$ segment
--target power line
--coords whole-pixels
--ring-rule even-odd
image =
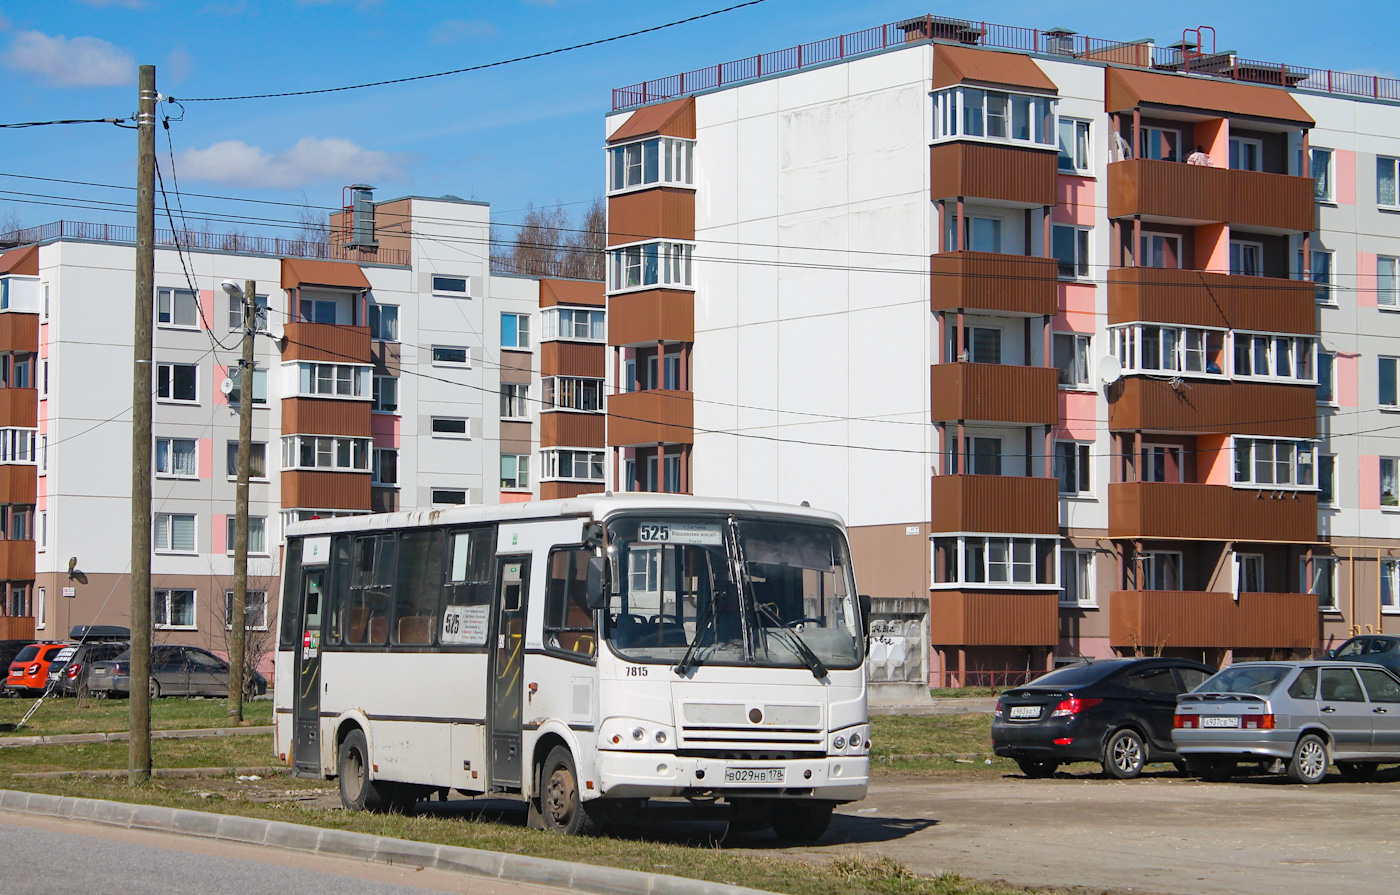
[[[747,0],[740,3],[659,25],[567,46],[501,60],[445,71],[334,87],[261,94],[235,95],[211,97],[181,98],[178,102],[213,102],[293,97],[339,92],[418,81],[489,69],[547,57],[622,40],[664,30],[759,4],[767,0]],[[177,102],[172,96],[170,102]]]
[[[105,123],[128,128],[133,127],[123,123],[131,119],[103,118],[101,119],[70,119],[6,123],[0,123],[0,128],[11,128],[15,129],[47,126],[64,125],[97,124]]]

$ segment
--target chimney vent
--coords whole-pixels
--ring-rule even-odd
[[[373,199],[373,187],[366,184],[354,184],[349,187],[351,194],[351,210],[352,218],[351,237],[347,246],[357,248],[377,248],[375,236],[375,211]]]

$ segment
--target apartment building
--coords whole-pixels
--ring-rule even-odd
[[[573,336],[540,336],[560,307],[587,303],[602,319],[602,284],[494,274],[489,263],[489,207],[481,202],[412,196],[376,203],[368,187],[356,186],[343,214],[332,215],[330,246],[255,237],[158,231],[155,270],[152,618],[157,639],[222,649],[233,572],[233,531],[243,302],[220,285],[256,281],[258,334],[254,346],[252,480],[250,490],[250,625],[266,628],[275,623],[281,533],[288,521],[333,515],[528,500],[564,487],[539,464],[543,424],[541,372],[573,372],[567,360],[542,368]],[[63,638],[74,623],[126,623],[129,601],[133,228],[64,222],[13,234],[21,245],[0,256],[0,573],[5,593],[0,638]],[[594,440],[571,432],[578,445],[602,449],[601,425]]]
[[[1400,323],[1395,266],[1400,258],[1400,81],[1255,61],[1215,48],[1208,28],[1171,47],[927,16],[618,89],[607,121],[610,336],[621,393],[610,402],[609,434],[619,486],[801,502],[841,512],[849,523],[862,589],[875,597],[928,602],[924,667],[933,685],[1012,682],[1071,658],[1157,652],[1215,661],[1313,650],[1359,631],[1400,631],[1400,501],[1397,497]]]

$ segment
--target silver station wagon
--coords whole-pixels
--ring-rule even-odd
[[[1346,780],[1359,781],[1370,778],[1381,763],[1400,763],[1400,679],[1383,667],[1336,661],[1243,662],[1226,668],[1178,699],[1172,739],[1178,753],[1186,759],[1189,773],[1209,780],[1229,778],[1240,762],[1257,762],[1273,773],[1285,772],[1296,783],[1320,783],[1332,762]]]

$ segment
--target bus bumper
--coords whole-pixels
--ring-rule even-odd
[[[869,759],[864,756],[843,756],[800,760],[731,762],[721,759],[681,757],[665,753],[598,751],[597,756],[600,795],[617,798],[665,797],[704,794],[727,797],[804,798],[844,802],[864,799],[868,785]],[[775,779],[774,770],[781,770],[781,779]]]

